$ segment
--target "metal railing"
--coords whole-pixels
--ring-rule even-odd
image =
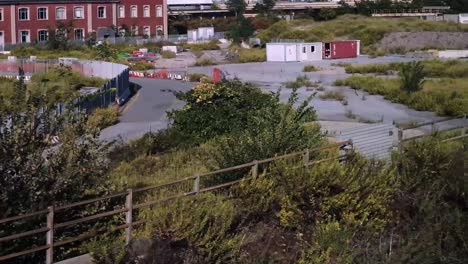
[[[311,155],[315,152],[333,148],[341,149],[345,146],[352,146],[352,141],[344,141],[320,147],[287,154],[258,161],[254,161],[236,166],[191,176],[164,184],[133,189],[128,189],[127,191],[65,205],[56,206],[52,205],[43,210],[21,215],[0,219],[0,224],[12,223],[19,220],[24,221],[39,216],[46,216],[45,226],[35,229],[0,237],[0,244],[22,238],[41,234],[45,234],[46,243],[32,248],[0,256],[0,261],[11,259],[41,251],[45,251],[47,264],[54,263],[54,248],[62,247],[71,243],[93,237],[99,234],[108,233],[125,229],[125,240],[127,244],[131,241],[133,227],[144,224],[146,220],[139,220],[135,221],[134,217],[136,210],[149,207],[159,203],[175,199],[226,188],[237,184],[244,180],[252,179],[258,176],[261,168],[267,169],[267,164],[276,161],[299,157],[303,163],[298,168],[307,168],[313,165],[338,159],[343,160],[348,156],[349,152],[336,156],[319,160],[310,160]],[[80,235],[56,241],[55,231],[87,222],[124,214],[125,214],[125,222],[109,228],[101,228],[88,230]],[[126,200],[116,209],[86,216],[76,219],[68,219],[64,222],[60,222],[55,219],[56,213],[63,213],[67,210],[109,200],[118,198]],[[243,173],[245,176],[227,181],[223,181],[227,173],[235,173]]]

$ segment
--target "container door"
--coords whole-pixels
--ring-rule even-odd
[[[331,44],[329,43],[325,43],[324,46],[324,58],[329,59],[327,58],[331,58]]]
[[[295,45],[287,45],[286,48],[286,61],[297,61],[298,57],[297,56],[297,46]]]
[[[308,58],[307,54],[308,54],[307,46],[303,45],[300,45],[298,50],[299,54],[299,60],[302,61],[306,61]]]

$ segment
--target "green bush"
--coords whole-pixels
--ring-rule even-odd
[[[205,66],[216,65],[216,62],[210,59],[199,59],[195,62],[194,66]]]
[[[302,71],[305,72],[314,72],[319,70],[313,65],[306,65],[304,66]]]
[[[162,52],[161,50],[161,54],[162,58],[167,59],[171,59],[176,57],[176,53],[172,51],[167,50],[163,50]]]
[[[389,64],[375,64],[359,65],[355,65],[349,64],[345,66],[345,72],[351,74],[358,73],[362,74],[373,73],[384,75],[387,75],[392,74],[400,69],[400,67],[399,63],[391,63]]]
[[[400,86],[401,90],[408,92],[408,93],[420,91],[423,87],[424,79],[426,75],[424,71],[424,65],[419,61],[417,62],[411,62],[402,64],[399,74],[401,84]]]
[[[204,78],[208,78],[208,76],[204,74],[198,73],[190,73],[189,75],[188,73],[189,81],[192,82],[199,82]]]
[[[320,95],[320,98],[323,100],[333,100],[342,101],[346,98],[345,97],[341,91],[328,91]]]
[[[313,85],[309,78],[305,75],[301,76],[298,76],[295,81],[291,82],[288,82],[285,84],[286,88],[290,88],[295,89],[303,87],[312,87]]]
[[[119,122],[119,111],[118,107],[109,107],[105,108],[99,108],[97,109],[89,116],[88,121],[88,126],[92,129],[96,129],[101,130],[107,127],[115,124]]]

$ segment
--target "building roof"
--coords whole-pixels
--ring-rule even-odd
[[[59,3],[63,4],[70,3],[116,3],[120,2],[120,0],[0,0],[0,5],[22,4],[55,4]]]

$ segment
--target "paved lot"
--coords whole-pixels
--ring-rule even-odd
[[[142,87],[138,93],[127,104],[123,110],[120,123],[105,129],[101,132],[101,139],[106,140],[118,139],[120,137],[125,140],[137,138],[150,131],[156,131],[162,129],[167,128],[168,124],[168,120],[166,115],[166,111],[179,108],[183,106],[182,102],[175,98],[173,91],[187,91],[191,88],[192,84],[168,80],[148,79],[144,78],[140,79],[136,78],[130,81],[138,84]]]
[[[345,105],[337,101],[325,101],[316,96],[311,103],[316,109],[320,121],[335,121],[327,125],[327,131],[338,131],[349,126],[349,122],[375,122],[420,123],[442,119],[431,112],[416,111],[400,104],[395,104],[383,99],[382,96],[376,96],[344,87],[334,87],[333,82],[338,78],[344,78],[348,77],[343,68],[334,65],[339,62],[363,64],[393,62],[411,60],[404,57],[383,57],[375,59],[364,57],[353,59],[331,60],[309,63],[265,63],[229,64],[216,66],[224,71],[228,78],[236,78],[257,84],[266,91],[275,92],[283,86],[285,82],[295,80],[297,76],[306,74],[311,80],[320,81],[326,90],[340,90],[346,97],[349,104]],[[132,81],[142,86],[141,90],[126,106],[123,112],[120,123],[102,131],[101,137],[106,140],[114,139],[120,137],[126,140],[136,138],[147,132],[162,129],[168,127],[168,121],[165,113],[169,110],[182,107],[182,103],[176,99],[171,91],[188,91],[193,84],[178,81],[149,79],[133,79]],[[199,67],[183,68],[189,72],[197,72],[211,75],[212,70],[215,66]],[[455,120],[441,124],[438,128],[443,129],[464,125],[466,120]],[[311,73],[302,73],[302,67],[311,63],[322,70]],[[300,103],[314,92],[303,88],[299,90]],[[286,101],[292,89],[282,88],[281,93],[282,100]],[[430,126],[421,130],[413,131],[414,135],[430,131]]]

